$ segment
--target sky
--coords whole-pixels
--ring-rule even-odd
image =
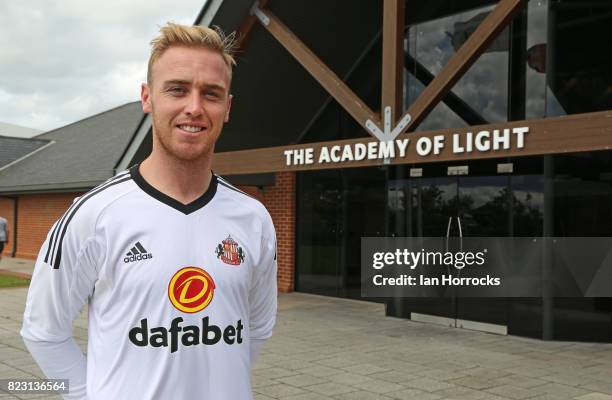
[[[159,27],[169,21],[192,25],[206,0],[109,0],[99,1],[77,0],[1,0],[0,6],[0,121],[47,131],[69,124],[95,114],[139,99],[141,83],[146,79],[146,66],[150,49],[149,42],[159,32]]]

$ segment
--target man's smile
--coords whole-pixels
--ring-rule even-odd
[[[182,124],[177,124],[176,127],[185,132],[190,133],[199,133],[205,131],[207,128],[207,126],[201,123],[180,123]]]

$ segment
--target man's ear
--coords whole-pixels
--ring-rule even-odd
[[[233,95],[229,94],[228,99],[227,108],[224,120],[224,123],[226,123],[229,121],[229,117],[232,103]]]
[[[142,82],[141,87],[141,99],[142,109],[144,113],[151,113],[152,109],[150,95],[150,89],[148,84]]]

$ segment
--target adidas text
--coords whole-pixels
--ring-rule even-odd
[[[126,263],[143,260],[153,258],[152,254],[148,253],[150,254],[142,254],[134,255],[127,257],[124,258],[124,263]]]

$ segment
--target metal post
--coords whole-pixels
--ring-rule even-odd
[[[13,198],[14,205],[13,210],[14,214],[13,219],[13,227],[12,231],[13,237],[11,256],[12,257],[14,258],[16,254],[17,250],[17,238],[18,216],[18,195]]]
[[[554,295],[551,281],[553,265],[551,239],[554,235],[554,156],[550,155],[544,155],[544,218],[543,235],[544,237],[542,279],[542,338],[545,340],[552,340],[554,336]],[[547,45],[546,76],[547,82],[547,96],[553,92],[555,76],[554,75],[554,62],[555,30],[556,26],[555,15],[555,3],[551,1],[548,8]]]
[[[543,235],[542,280],[542,338],[545,340],[552,340],[554,335],[554,289],[552,285],[553,262],[552,245],[552,238],[554,234],[554,161],[553,156],[544,156],[544,218]]]

